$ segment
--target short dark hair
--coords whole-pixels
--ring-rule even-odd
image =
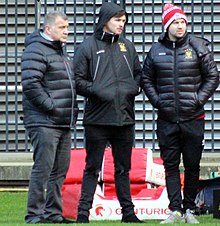
[[[128,16],[125,10],[122,10],[118,12],[112,17],[117,17],[117,18],[121,17],[125,15],[126,17],[126,22],[125,23],[129,22],[128,21]]]
[[[113,16],[115,17],[119,17],[123,16],[127,14],[125,10],[122,10],[120,11]]]

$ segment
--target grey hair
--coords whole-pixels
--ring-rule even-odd
[[[47,25],[52,26],[55,24],[55,21],[57,17],[61,17],[64,20],[68,20],[68,18],[66,14],[62,12],[58,11],[54,11],[50,12],[45,16],[43,26],[43,31]]]

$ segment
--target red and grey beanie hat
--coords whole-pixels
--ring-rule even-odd
[[[162,18],[163,22],[162,20],[165,29],[166,29],[172,24],[174,20],[180,19],[184,19],[187,25],[188,23],[187,17],[184,11],[180,8],[176,6],[175,6],[171,3],[166,3],[164,6],[163,11]]]

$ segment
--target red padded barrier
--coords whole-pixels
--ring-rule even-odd
[[[71,155],[69,168],[65,179],[64,184],[82,183],[83,172],[85,165],[85,161],[86,153],[85,149],[72,149],[71,151]]]
[[[115,184],[113,183],[104,183],[103,186],[103,192],[105,197],[114,196],[116,197]],[[147,183],[143,183],[145,184],[130,184],[131,191],[131,195],[134,196],[135,196],[142,191],[142,190],[147,188]]]
[[[147,157],[147,148],[133,148],[132,153],[131,163],[130,180],[131,183],[146,183],[146,177]],[[114,167],[112,153],[111,148],[107,148],[105,152],[105,154],[103,164],[102,181],[103,179],[104,183],[114,183]]]
[[[77,211],[78,203],[80,198],[81,190],[81,184],[64,184],[62,188],[62,192],[63,210],[63,216],[66,218],[71,218],[75,219],[77,216]]]

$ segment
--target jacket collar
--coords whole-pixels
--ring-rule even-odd
[[[108,33],[103,31],[102,33],[97,33],[95,34],[96,38],[102,41],[109,43],[114,43],[118,41],[119,37],[119,35],[111,34],[113,33]]]
[[[184,36],[181,38],[175,41],[171,41],[168,37],[168,33],[166,32],[167,33],[162,33],[159,37],[158,41],[169,47],[173,47],[173,46],[175,43],[175,47],[179,47],[183,46],[186,42],[188,38],[188,33],[186,32]]]

